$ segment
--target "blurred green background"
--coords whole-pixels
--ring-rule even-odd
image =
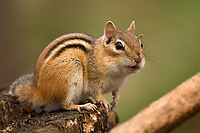
[[[102,35],[104,31],[104,26],[109,19],[114,22],[118,29],[127,29],[134,19],[136,23],[136,35],[143,33],[145,35],[142,41],[144,45],[144,49],[146,56],[146,63],[145,67],[141,72],[131,76],[121,90],[121,95],[119,103],[116,110],[120,118],[120,122],[126,121],[142,109],[177,86],[182,82],[196,73],[200,70],[200,45],[199,41],[200,29],[200,1],[196,0],[190,1],[185,0],[179,1],[170,0],[166,1],[155,0],[151,1],[119,0],[111,1],[105,0],[97,1],[93,0],[83,1],[59,1],[45,0],[41,1],[37,0],[32,1],[20,0],[16,1],[0,1],[0,77],[0,84],[9,84],[21,75],[28,73],[32,73],[34,70],[35,63],[40,53],[46,45],[61,35],[71,32],[84,32],[92,35],[97,38]],[[195,133],[200,130],[200,115],[196,115],[188,120],[176,129],[171,132],[175,133]],[[105,96],[111,102],[112,98],[110,93]]]

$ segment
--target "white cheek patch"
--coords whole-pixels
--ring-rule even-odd
[[[143,58],[141,62],[139,63],[139,67],[142,69],[144,67],[145,63],[145,59]]]

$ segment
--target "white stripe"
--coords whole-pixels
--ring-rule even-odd
[[[92,46],[91,48],[90,44],[82,40],[74,39],[76,40],[71,40],[64,42],[58,46],[58,47],[54,49],[45,61],[45,62],[49,62],[47,61],[51,60],[52,57],[61,49],[68,45],[80,44],[84,46],[86,49],[91,50]]]

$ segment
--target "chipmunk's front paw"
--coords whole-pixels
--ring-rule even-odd
[[[95,111],[97,108],[97,106],[95,104],[87,103],[83,105],[79,105],[78,104],[77,109],[80,113],[82,109],[83,111],[84,109],[89,111],[93,110],[91,111]]]
[[[105,108],[105,112],[108,113],[109,107],[109,103],[107,101],[101,100],[100,99],[100,104],[104,106]]]
[[[119,90],[115,91],[112,92],[113,97],[113,101],[111,103],[112,107],[111,105],[111,110],[114,111],[114,109],[116,106],[119,100]]]
[[[116,108],[117,103],[114,99],[111,103],[112,107],[111,105],[111,110],[114,111],[115,106]]]

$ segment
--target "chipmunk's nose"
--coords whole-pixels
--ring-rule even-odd
[[[141,54],[139,53],[135,53],[134,59],[136,63],[140,63],[142,61]]]

